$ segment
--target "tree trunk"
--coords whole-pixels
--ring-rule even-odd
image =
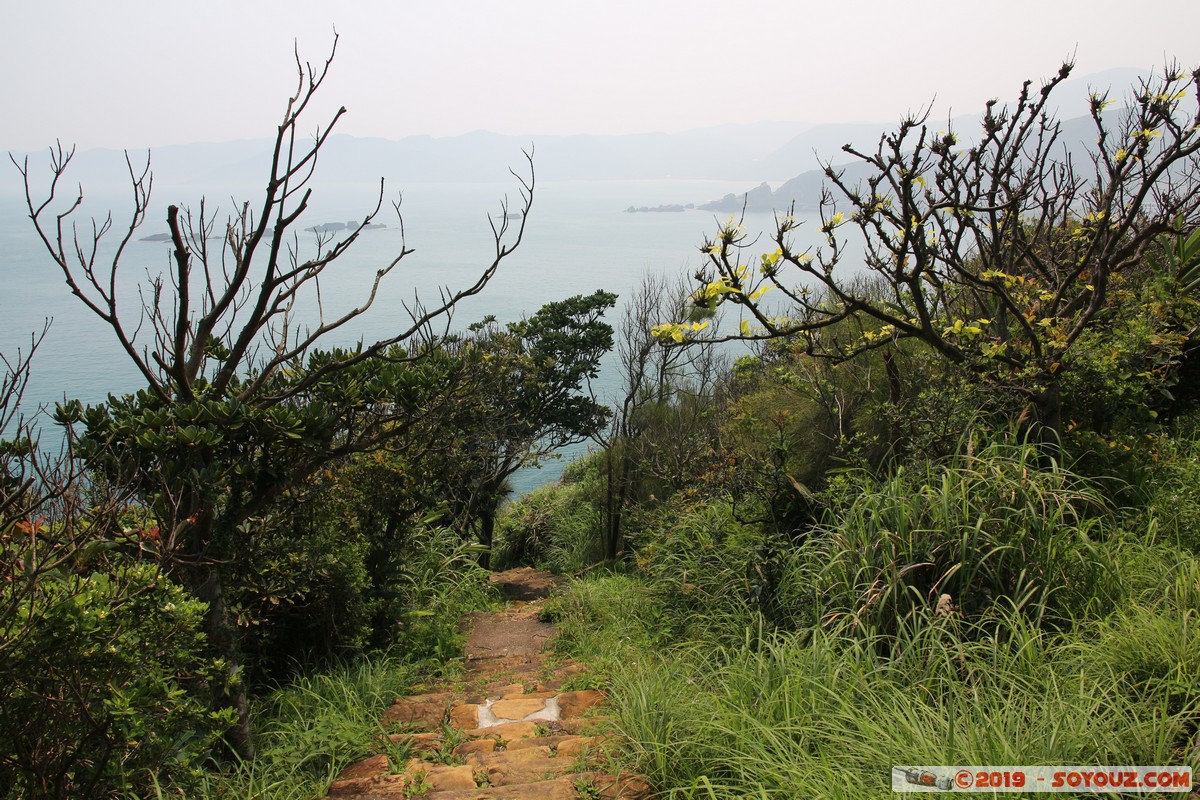
[[[480,565],[486,569],[490,568],[491,549],[493,544],[495,525],[497,513],[496,508],[489,503],[485,503],[483,508],[479,510],[480,530],[479,535],[480,543],[486,549],[481,552],[479,558]]]
[[[627,503],[632,486],[634,469],[633,460],[629,455],[629,442],[624,440],[616,465],[616,486],[611,499],[610,526],[604,554],[607,561],[615,561],[623,555],[624,541],[623,511]]]
[[[603,531],[603,558],[607,561],[614,561],[621,555],[623,538],[623,510],[629,494],[631,465],[627,453],[628,441],[619,439],[607,449],[608,464],[606,485],[605,508],[606,512]],[[621,451],[614,455],[614,451],[619,447]]]
[[[226,735],[229,748],[243,760],[252,760],[255,755],[250,723],[247,690],[241,673],[240,658],[236,633],[225,598],[219,565],[209,563],[196,569],[198,580],[195,591],[197,598],[208,604],[205,620],[210,649],[224,661],[225,667],[213,692],[213,705],[216,710],[231,708],[236,712],[236,720]]]
[[[1056,378],[1052,377],[1048,383],[1046,389],[1035,399],[1037,439],[1047,458],[1058,458],[1062,449],[1064,429],[1062,415],[1062,401],[1059,385]]]
[[[607,464],[605,486],[604,519],[601,532],[602,540],[602,555],[605,560],[609,560],[614,535],[614,531],[619,523],[619,513],[615,504],[616,489],[615,484],[617,479],[615,475],[616,460],[613,454],[613,444],[605,450]]]

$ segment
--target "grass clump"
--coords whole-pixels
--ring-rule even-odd
[[[947,462],[902,470],[884,480],[861,476],[836,490],[850,496],[812,533],[801,571],[792,581],[822,586],[821,611],[826,620],[843,619],[866,632],[894,632],[906,617],[941,604],[968,619],[981,619],[998,607],[1016,607],[1049,624],[1065,624],[1078,615],[1091,616],[1111,610],[1120,589],[1105,550],[1096,545],[1105,535],[1103,524],[1108,507],[1099,490],[1031,445],[989,442],[976,452],[969,446]]]
[[[1174,620],[1157,611],[1069,634],[1041,630],[1015,610],[982,629],[949,619],[928,620],[924,627],[905,629],[884,648],[846,628],[748,636],[742,645],[713,648],[691,641],[654,654],[639,650],[610,674],[615,720],[633,764],[667,797],[891,797],[889,767],[899,764],[1200,764],[1192,749],[1200,707],[1196,686],[1199,622],[1193,613]]]
[[[910,764],[1141,764],[1200,765],[1200,558],[1175,534],[1157,538],[1154,526],[1135,524],[1155,517],[1114,508],[1097,484],[1046,458],[1036,447],[993,442],[937,464],[903,469],[886,478],[846,472],[831,485],[827,517],[777,556],[774,605],[759,602],[744,575],[755,554],[753,530],[733,524],[718,504],[664,520],[638,575],[603,575],[572,583],[557,604],[562,646],[579,658],[601,658],[615,725],[633,765],[667,798],[891,797],[890,767]]]
[[[202,783],[186,796],[226,800],[304,800],[323,795],[339,772],[354,761],[391,748],[393,758],[404,754],[387,740],[381,721],[384,711],[419,675],[421,666],[393,655],[378,656],[299,678],[259,700],[251,709],[257,725],[257,757],[252,761],[241,762],[226,771],[205,773]],[[183,797],[163,788],[157,797]]]
[[[566,481],[536,489],[502,508],[498,519],[493,555],[497,569],[502,569],[523,564],[533,564],[559,574],[578,572],[603,560],[603,547],[599,536],[600,518],[598,508],[591,502],[589,486],[577,481]]]

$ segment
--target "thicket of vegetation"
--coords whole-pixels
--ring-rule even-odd
[[[703,245],[710,267],[682,309],[643,319],[677,361],[632,391],[643,400],[606,450],[577,465],[562,483],[507,507],[500,528],[539,563],[563,569],[563,551],[591,555],[581,531],[605,518],[613,484],[620,486],[623,553],[607,574],[593,569],[556,602],[562,648],[600,664],[632,762],[669,798],[890,796],[893,765],[1162,764],[1200,766],[1200,483],[1200,421],[1196,377],[1200,354],[1200,187],[1198,78],[1173,70],[1136,90],[1127,109],[1109,112],[1109,97],[1093,97],[1089,148],[1083,153],[1043,111],[1065,70],[1042,89],[1028,87],[1012,109],[989,105],[979,134],[931,131],[921,120],[908,120],[872,153],[848,151],[869,167],[860,185],[833,169],[818,223],[826,242],[817,252],[799,253],[790,240],[800,221],[781,214],[773,244],[758,252],[736,218]],[[735,337],[759,342],[757,350],[710,378],[684,355]],[[866,270],[847,269],[851,230],[866,253]]]
[[[448,313],[481,290],[521,240],[533,199],[533,170],[523,177],[519,227],[502,208],[493,250],[472,286],[448,291],[389,338],[348,348],[327,347],[328,335],[354,323],[408,250],[380,267],[360,306],[305,326],[296,305],[363,230],[306,247],[287,235],[304,213],[314,161],[340,111],[307,147],[298,145],[297,125],[330,64],[298,66],[263,197],[226,223],[218,253],[206,211],[169,210],[174,263],[139,294],[125,294],[121,254],[98,262],[107,222],[76,239],[76,198],[58,199],[72,153],[53,150],[46,192],[24,162],[30,218],[74,294],[107,325],[145,380],[144,390],[88,408],[71,401],[52,411],[66,445],[51,458],[19,404],[40,341],[6,362],[0,394],[0,785],[9,797],[314,797],[348,761],[383,747],[379,715],[408,682],[454,658],[459,615],[490,602],[485,568],[529,563],[579,577],[553,607],[564,628],[558,646],[589,658],[614,696],[615,722],[636,765],[669,797],[883,796],[892,764],[1200,764],[1200,104],[1200,76],[1169,71],[1116,110],[1093,98],[1090,158],[1072,149],[1044,108],[1062,75],[1005,109],[989,105],[975,138],[907,121],[873,153],[849,151],[871,169],[862,186],[833,169],[819,224],[828,245],[811,254],[793,247],[794,215],[780,216],[773,249],[759,253],[735,219],[703,245],[710,266],[698,287],[650,276],[626,302],[616,333],[602,318],[616,298],[603,291],[550,303],[524,320],[449,329]],[[507,477],[566,443],[587,439],[598,445],[557,483],[504,505]],[[602,356],[615,346],[622,388],[609,409],[587,391]],[[130,165],[136,212],[119,238],[128,243],[149,209],[149,174]],[[868,269],[847,275],[846,229],[859,232]],[[733,337],[758,342],[736,361],[716,343]]]
[[[379,714],[417,669],[441,668],[460,651],[458,618],[492,601],[484,580],[496,514],[511,475],[557,448],[598,433],[610,414],[587,390],[601,357],[612,347],[612,327],[602,319],[616,298],[604,290],[548,303],[524,319],[451,329],[450,315],[463,299],[479,293],[521,242],[534,198],[533,162],[519,175],[520,208],[501,207],[492,225],[494,246],[471,285],[441,291],[435,304],[413,303],[392,336],[351,347],[332,346],[372,305],[383,283],[411,251],[405,246],[373,272],[356,307],[336,310],[320,300],[318,287],[379,212],[383,202],[340,238],[299,233],[319,155],[344,108],[305,142],[309,106],[328,74],[333,56],[321,64],[297,63],[297,89],[285,106],[262,195],[221,221],[208,209],[167,208],[173,255],[169,269],[135,284],[126,250],[150,210],[150,169],[128,164],[134,208],[122,229],[109,219],[78,225],[82,193],[64,196],[74,152],[53,147],[48,164],[18,162],[34,232],[80,304],[104,323],[145,382],[141,390],[91,406],[68,400],[53,409],[23,409],[21,402],[44,330],[23,353],[7,354],[0,386],[0,695],[0,795],[14,797],[251,796],[260,791],[310,798],[350,759],[380,747]],[[53,424],[62,432],[63,450],[53,455],[38,445]],[[308,698],[341,695],[345,720]],[[313,302],[321,311],[315,320],[300,311]]]

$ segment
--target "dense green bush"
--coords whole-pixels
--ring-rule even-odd
[[[230,559],[230,589],[254,683],[268,685],[291,677],[304,669],[326,667],[371,649],[400,645],[421,657],[455,651],[455,624],[460,611],[486,604],[485,573],[478,565],[479,548],[466,542],[461,532],[427,523],[410,514],[389,519],[379,486],[393,463],[368,457],[334,470],[288,494],[287,501],[269,514],[249,520],[238,533],[238,556]],[[407,486],[398,475],[396,492]],[[372,476],[370,467],[378,467],[380,474]],[[374,480],[359,482],[366,475]]]
[[[1154,604],[1061,633],[1037,628],[1022,612],[998,610],[982,624],[947,615],[901,629],[883,645],[848,621],[789,633],[760,632],[739,642],[664,637],[666,621],[650,598],[653,586],[634,576],[601,576],[574,583],[557,603],[562,646],[574,655],[600,659],[614,710],[614,724],[626,743],[626,756],[666,798],[827,797],[833,798],[892,797],[887,768],[897,764],[1124,763],[1200,765],[1195,745],[1200,702],[1195,690],[1200,664],[1197,615],[1185,605],[1200,596],[1200,569],[1195,560],[1174,569],[1177,587]]]
[[[300,664],[321,664],[359,652],[368,642],[379,601],[372,588],[366,566],[369,547],[355,519],[323,492],[294,493],[291,504],[273,513],[248,520],[237,533],[241,541],[238,557],[230,559],[229,574],[230,594],[234,599],[233,609],[242,636],[243,650],[255,684],[287,676]]]
[[[593,487],[579,481],[565,481],[535,489],[502,509],[498,521],[493,560],[494,566],[499,569],[520,565],[540,566],[561,574],[577,572],[603,560],[603,547],[600,531],[600,510],[593,501]]]
[[[196,776],[197,763],[232,718],[210,712],[206,690],[210,664],[203,659],[202,605],[147,564],[118,563],[109,572],[47,576],[6,621],[0,639],[6,644],[0,656],[0,782],[6,797],[102,798],[157,782],[187,786]]]
[[[388,742],[381,715],[396,697],[406,693],[414,681],[452,668],[464,642],[458,623],[464,614],[487,607],[495,599],[485,571],[475,562],[479,547],[466,544],[458,532],[445,528],[416,525],[407,533],[394,561],[396,568],[385,609],[392,622],[387,631],[390,647],[317,667],[312,664],[274,691],[262,692],[251,701],[258,753],[254,761],[239,762],[223,773],[210,772],[199,775],[197,789],[186,794],[168,790],[163,795],[234,800],[251,797],[261,800],[303,800],[324,795],[335,776],[355,760],[384,751],[400,764],[409,755],[404,747]]]
[[[1093,540],[1104,535],[1105,498],[1093,486],[1031,445],[988,441],[977,448],[968,439],[961,453],[946,462],[898,470],[882,480],[863,473],[843,475],[829,492],[835,499],[827,521],[810,537],[800,573],[790,579],[811,582],[821,588],[825,619],[847,618],[864,631],[876,633],[894,632],[906,617],[937,612],[977,620],[1001,609],[1022,609],[1038,619],[1055,624],[1110,609],[1120,588],[1113,585],[1112,566]]]
[[[1072,426],[1103,435],[1142,429],[1159,417],[1187,404],[1189,398],[1175,395],[1180,373],[1196,332],[1200,327],[1200,304],[1195,293],[1183,290],[1170,276],[1145,270],[1136,275],[1120,276],[1110,288],[1107,311],[1078,340],[1069,371],[1063,380],[1064,408]]]

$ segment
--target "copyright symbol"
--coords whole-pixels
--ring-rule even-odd
[[[954,780],[956,787],[963,789],[967,789],[973,786],[973,776],[968,770],[959,770],[955,775]]]

